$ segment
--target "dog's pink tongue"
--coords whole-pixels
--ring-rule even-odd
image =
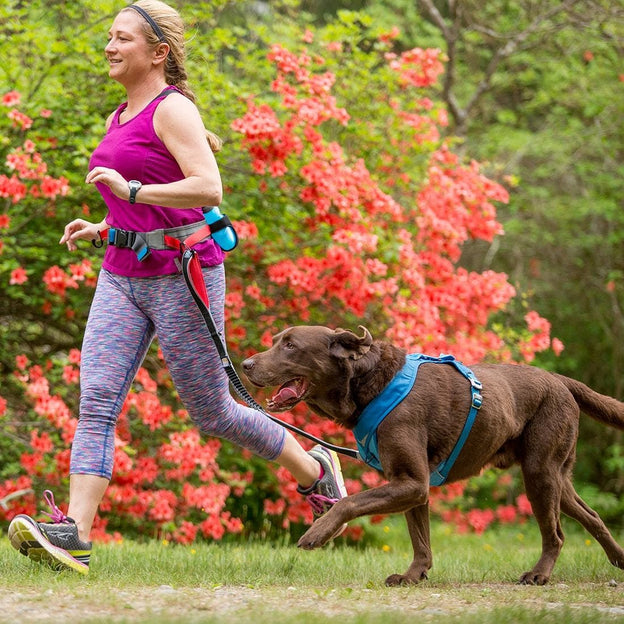
[[[274,401],[285,402],[292,399],[296,399],[298,396],[296,391],[294,387],[289,386],[285,386],[280,388],[279,392],[273,398]]]

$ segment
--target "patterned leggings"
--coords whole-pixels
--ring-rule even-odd
[[[132,382],[154,337],[158,337],[159,344],[179,396],[194,423],[203,434],[225,438],[267,459],[273,460],[282,453],[286,430],[256,410],[240,405],[230,395],[229,382],[212,339],[181,274],[150,278],[127,278],[101,270],[82,345],[80,416],[72,447],[70,473],[96,475],[110,479],[113,471],[115,429],[118,417]],[[217,329],[223,332],[224,321],[225,275],[223,264],[202,269]]]

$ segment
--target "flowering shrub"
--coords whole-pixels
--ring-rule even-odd
[[[444,65],[439,51],[414,49],[398,55],[392,52],[393,33],[377,33],[377,45],[367,54],[353,44],[351,58],[344,43],[306,31],[302,48],[297,53],[275,44],[266,58],[275,71],[271,94],[247,98],[245,112],[231,124],[248,159],[252,196],[274,210],[251,210],[251,218],[235,222],[242,241],[229,275],[226,314],[229,347],[238,358],[269,344],[271,335],[284,326],[304,322],[349,326],[365,323],[376,337],[385,337],[408,350],[430,353],[451,352],[468,364],[488,358],[493,361],[530,361],[538,351],[562,346],[550,339],[550,325],[535,312],[526,311],[526,327],[516,328],[505,314],[516,293],[503,273],[468,271],[459,265],[463,243],[470,239],[490,240],[502,233],[494,204],[508,201],[507,190],[484,175],[478,163],[464,164],[443,136],[446,112],[428,96]],[[243,532],[269,535],[279,529],[299,530],[313,518],[290,475],[220,440],[201,440],[180,404],[160,356],[155,348],[137,377],[121,413],[115,443],[115,473],[96,520],[93,537],[106,540],[121,534],[156,536],[186,544],[201,537],[216,540]],[[0,519],[36,511],[35,493],[49,486],[66,493],[70,444],[76,424],[80,354],[76,344],[31,363],[24,354],[15,360],[14,405],[0,397],[0,419],[16,444],[0,446],[6,464],[0,473]],[[31,119],[19,111],[20,95],[12,91],[1,100],[17,146],[7,152],[4,165],[9,175],[0,175],[0,196],[6,199],[0,218],[0,254],[14,243],[14,216],[26,198],[45,198],[45,212],[56,215],[56,199],[70,193],[67,179],[51,177],[34,140],[26,138]],[[5,255],[0,255],[0,279],[16,301],[31,287],[30,299],[48,316],[80,323],[72,297],[88,298],[96,279],[96,266],[90,260],[30,268]],[[491,507],[469,511],[460,504],[469,486],[460,483],[432,491],[432,510],[462,528],[480,532],[492,522],[520,521],[530,512],[525,498],[509,498],[510,484]],[[302,404],[282,418],[338,444],[354,445],[353,435],[310,413]],[[380,484],[381,476],[348,459],[344,464],[350,493]],[[368,102],[348,96],[349,76],[369,65]],[[349,528],[351,539],[362,538],[362,526]],[[271,236],[279,221],[280,236]]]

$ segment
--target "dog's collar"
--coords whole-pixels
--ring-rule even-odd
[[[363,410],[353,430],[359,453],[363,461],[379,471],[383,471],[378,452],[377,429],[388,414],[403,401],[414,385],[420,365],[424,363],[441,363],[453,365],[471,383],[471,406],[461,434],[449,457],[441,462],[430,475],[430,485],[439,486],[445,482],[454,463],[462,449],[468,437],[482,401],[481,389],[482,385],[471,370],[458,361],[451,355],[442,355],[438,358],[416,353],[407,356],[405,365],[382,391]]]

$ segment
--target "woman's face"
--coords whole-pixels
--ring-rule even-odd
[[[154,50],[147,42],[143,29],[143,17],[134,11],[128,10],[119,13],[115,19],[108,34],[108,43],[105,48],[105,54],[109,64],[109,76],[125,86],[141,79],[153,68]]]

